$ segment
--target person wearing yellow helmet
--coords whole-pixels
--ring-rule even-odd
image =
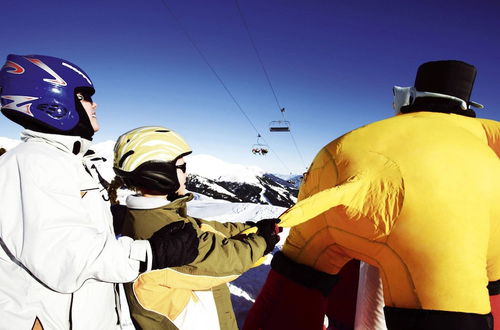
[[[181,186],[181,181],[185,182],[185,171],[183,157],[190,154],[192,150],[182,137],[170,130],[162,127],[151,126],[149,127],[141,127],[130,131],[120,136],[114,148],[114,171],[124,182],[129,187],[133,187],[140,190],[143,194],[150,195],[165,195],[172,200],[179,196],[177,193]],[[180,192],[184,193],[185,187]],[[176,171],[179,169],[184,169],[183,171]]]
[[[193,195],[186,192],[186,164],[184,157],[193,151],[182,137],[170,129],[159,126],[148,126],[134,129],[120,136],[115,144],[114,153],[114,171],[128,189],[135,190],[137,194],[128,196],[126,200],[127,208],[122,233],[137,239],[148,239],[153,232],[169,223],[180,220],[193,225],[196,229],[199,237],[198,256],[193,262],[185,266],[169,268],[158,271],[142,273],[136,280],[125,287],[133,319],[137,326],[144,329],[237,329],[236,321],[232,307],[227,283],[235,279],[251,267],[264,255],[272,251],[279,238],[276,225],[277,219],[265,219],[255,223],[240,223],[209,221],[191,217],[187,213],[187,202],[193,199]],[[257,232],[253,234],[242,234],[252,226],[257,226]]]

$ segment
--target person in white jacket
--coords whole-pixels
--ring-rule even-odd
[[[24,127],[21,137],[23,142],[0,157],[0,329],[119,329],[126,325],[127,315],[120,315],[120,299],[116,293],[115,284],[133,281],[141,271],[186,264],[196,259],[198,243],[196,232],[191,225],[177,222],[159,229],[149,240],[135,241],[128,237],[115,238],[109,204],[102,198],[98,180],[83,156],[88,149],[95,131],[99,129],[96,113],[97,106],[91,98],[95,91],[89,76],[76,65],[59,58],[36,55],[22,56],[10,54],[0,73],[1,112],[8,118]]]

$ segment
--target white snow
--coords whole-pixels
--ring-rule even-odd
[[[277,206],[248,203],[232,203],[225,201],[215,199],[211,200],[194,200],[188,203],[188,213],[193,216],[203,218],[209,220],[213,219],[221,221],[244,222],[250,220],[257,220],[276,217],[278,216],[286,210],[286,208]]]
[[[232,203],[225,201],[214,199],[203,199],[193,200],[188,203],[188,214],[192,216],[202,218],[206,220],[217,220],[223,222],[229,221],[234,222],[256,221],[267,218],[276,218],[287,209],[286,208],[277,206],[246,203]],[[239,327],[241,329],[247,314],[265,281],[270,268],[271,254],[268,254],[263,265],[251,269],[244,273],[237,279],[229,284],[233,306]],[[282,247],[289,232],[289,228],[285,228],[280,235],[280,241],[277,245],[273,253]]]
[[[236,197],[237,196],[233,193],[229,191],[218,185],[210,183],[206,178],[199,176],[201,177],[198,177],[199,182],[204,184],[214,191],[218,192],[222,194],[228,195],[234,197]]]
[[[11,139],[4,137],[0,137],[0,148],[4,147],[7,151],[8,150],[14,147],[22,141],[18,140]]]
[[[265,173],[261,168],[254,166],[248,166],[237,164],[229,163],[212,156],[204,154],[197,155],[190,155],[185,158],[188,166],[188,172],[210,179],[224,181],[228,181],[250,183],[259,183],[257,176],[261,176]]]

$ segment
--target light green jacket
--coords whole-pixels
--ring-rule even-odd
[[[255,264],[263,255],[266,245],[265,239],[255,234],[244,235],[240,233],[251,227],[242,223],[208,221],[188,216],[186,203],[194,198],[190,194],[169,203],[165,199],[165,205],[153,208],[132,208],[127,200],[128,212],[125,220],[123,234],[138,239],[148,239],[155,232],[167,224],[181,220],[192,223],[198,232],[199,242],[199,254],[195,261],[187,265],[148,272],[140,275],[134,282],[126,287],[127,294],[132,315],[139,326],[145,329],[177,329],[182,326],[183,321],[189,313],[188,306],[196,306],[198,297],[202,296],[201,292],[211,291],[218,316],[220,330],[237,329],[235,317],[232,308],[229,291],[226,284],[236,278]],[[146,201],[150,199],[146,197],[135,197]],[[205,324],[204,329],[209,327]]]

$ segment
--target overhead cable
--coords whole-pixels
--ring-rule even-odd
[[[164,6],[169,12],[183,32],[189,41],[198,53],[205,63],[216,77],[219,82],[225,90],[236,105],[239,110],[244,116],[255,131],[259,135],[261,135],[256,127],[229,89],[215,69],[210,63],[204,54],[191,36],[181,23],[180,21],[165,0],[160,0]],[[292,172],[290,170],[273,149],[269,145],[264,138],[261,139],[267,144],[269,148],[281,163],[287,170],[288,172]]]
[[[261,66],[273,95],[284,122],[287,122],[284,112],[284,108],[281,106],[276,93],[264,64],[251,33],[241,8],[238,0],[235,0],[236,5],[245,29],[252,46]],[[296,142],[291,130],[289,130],[290,135],[293,143],[298,154],[302,162],[302,165],[306,168],[305,162]]]

